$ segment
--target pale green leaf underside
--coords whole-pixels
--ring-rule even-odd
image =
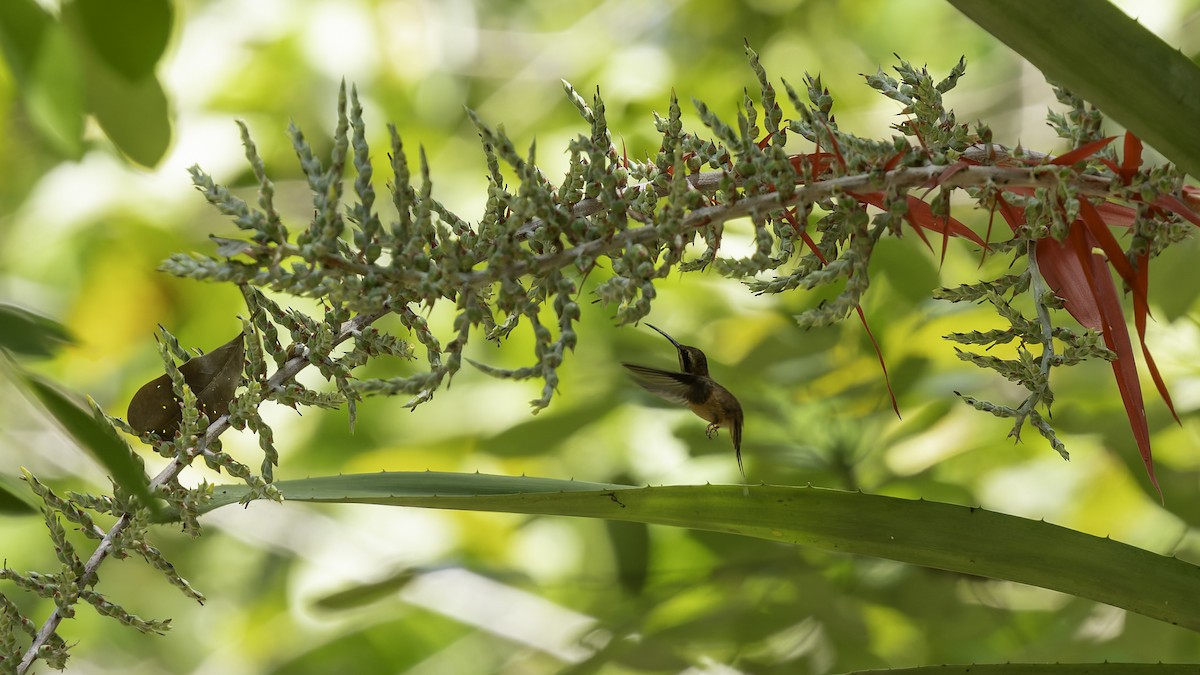
[[[353,503],[614,519],[731,533],[843,552],[890,559],[928,567],[1024,583],[1098,601],[1200,632],[1200,567],[1128,545],[1046,523],[969,507],[811,487],[757,486],[669,486],[644,488],[543,478],[494,476],[475,474],[385,472],[312,478],[274,483],[288,501]],[[238,501],[247,492],[244,486],[217,486],[209,510]]]

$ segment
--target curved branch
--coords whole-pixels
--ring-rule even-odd
[[[941,165],[903,167],[888,172],[848,175],[800,186],[785,200],[776,192],[751,196],[729,203],[704,207],[691,212],[684,218],[682,230],[686,231],[747,216],[759,211],[768,211],[804,203],[812,203],[840,193],[885,191],[889,188],[908,190],[934,184],[949,188],[979,187],[990,183],[1001,187],[1058,187],[1063,167],[1015,167],[980,165],[962,167],[942,181],[939,177],[953,167]],[[567,249],[542,255],[528,263],[520,262],[502,269],[486,268],[461,275],[464,284],[480,285],[511,276],[530,273],[536,270],[559,268],[574,259],[583,256],[594,258],[630,245],[651,243],[660,233],[653,227],[639,227],[623,231],[608,239],[596,240]],[[1111,195],[1111,181],[1100,176],[1080,175],[1072,180],[1079,193],[1100,196]],[[688,177],[697,190],[713,192],[722,178],[721,172],[709,172]],[[593,215],[604,208],[598,199],[588,199],[578,203],[573,210],[576,216]],[[645,189],[646,184],[638,184],[624,190]],[[386,268],[379,268],[378,274],[396,273]],[[523,226],[519,232],[540,222],[535,220]],[[426,273],[406,270],[402,274],[422,275]]]

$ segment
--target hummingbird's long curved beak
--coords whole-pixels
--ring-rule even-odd
[[[677,349],[682,350],[684,347],[668,334],[662,330],[652,324],[646,323],[647,326],[658,332],[671,342]]]

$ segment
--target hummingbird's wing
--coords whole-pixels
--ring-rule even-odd
[[[697,376],[689,374],[662,370],[623,362],[622,364],[631,374],[636,382],[646,390],[668,401],[685,406],[702,403],[706,398],[706,393]]]

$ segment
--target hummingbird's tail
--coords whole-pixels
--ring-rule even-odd
[[[746,474],[743,466],[741,449],[742,431],[743,422],[742,417],[742,413],[739,405],[733,415],[732,425],[730,429],[731,439],[733,443],[738,464],[744,483],[746,480]]]

